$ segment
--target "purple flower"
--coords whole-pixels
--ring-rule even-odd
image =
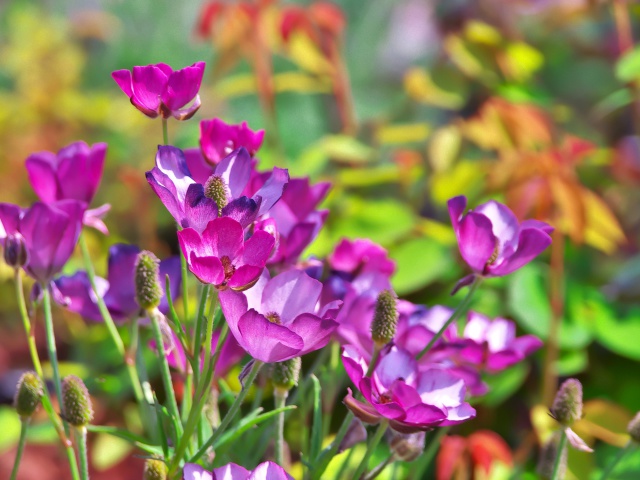
[[[103,143],[97,143],[90,147],[84,142],[80,141],[71,144],[59,150],[57,154],[45,151],[30,155],[25,162],[30,182],[35,192],[43,202],[48,203],[69,199],[82,201],[89,205],[92,201],[99,185],[102,175],[107,145]],[[87,210],[84,215],[84,224],[95,228],[103,233],[108,235],[108,230],[101,218],[111,208],[108,204],[91,210]]]
[[[202,234],[191,228],[187,228],[178,232],[178,237],[181,248],[191,271],[201,282],[213,285],[220,290],[230,288],[234,290],[242,290],[248,288],[256,282],[262,272],[271,253],[275,242],[273,236],[263,231],[257,231],[248,240],[244,241],[244,233],[242,225],[231,218],[223,217],[212,220],[208,223]]]
[[[247,150],[251,157],[253,157],[262,144],[264,136],[264,130],[254,131],[249,128],[246,122],[238,125],[233,125],[227,124],[220,119],[216,119],[200,121],[200,140],[201,150],[205,160],[210,164],[215,165],[219,163],[222,159],[238,148],[243,147]]]
[[[140,311],[135,294],[135,263],[141,248],[134,245],[120,244],[114,244],[109,249],[107,280],[96,276],[96,287],[114,321],[124,321],[137,315]],[[59,277],[54,282],[62,296],[66,308],[81,315],[83,318],[94,321],[102,321],[102,316],[97,305],[97,300],[91,286],[87,273],[83,271],[79,271],[72,275]],[[174,301],[179,297],[181,281],[180,264],[179,257],[175,256],[160,261],[160,278],[163,288],[165,277],[169,275],[171,296]],[[169,309],[166,295],[163,294],[159,307],[160,311],[166,314]]]
[[[196,464],[186,463],[183,469],[183,480],[293,480],[293,477],[287,474],[285,470],[274,462],[269,461],[259,464],[253,471],[249,471],[237,464],[230,463],[222,467],[216,468],[211,472]]]
[[[435,365],[427,369],[420,368],[412,355],[406,351],[393,346],[382,354],[370,377],[366,376],[369,364],[355,348],[345,346],[343,352],[343,363],[352,382],[356,385],[368,403],[362,402],[354,398],[350,390],[344,401],[348,408],[359,418],[367,423],[377,423],[384,418],[389,420],[391,428],[402,433],[412,433],[428,430],[438,426],[454,425],[475,417],[475,410],[464,401],[466,389],[462,379]]]
[[[54,275],[60,272],[72,254],[81,231],[83,215],[86,208],[86,203],[75,200],[63,200],[49,203],[36,202],[28,209],[24,210],[15,205],[4,203],[0,205],[0,237],[3,242],[8,235],[22,234],[27,251],[28,260],[24,268],[27,273],[42,285],[47,285]]]
[[[132,71],[126,70],[120,70],[112,72],[112,77],[124,93],[129,97],[132,104],[139,110],[150,118],[154,118],[160,115],[165,118],[172,116],[178,120],[187,120],[193,116],[200,106],[200,98],[198,94],[202,80],[205,66],[205,62],[198,62],[188,67],[174,71],[170,66],[163,63],[144,66],[135,66]],[[193,104],[189,107],[184,107],[193,100]]]
[[[321,308],[319,303],[322,287],[321,283],[300,270],[290,270],[270,279],[266,270],[254,287],[242,293],[226,291],[220,293],[221,307],[231,331],[238,342],[250,355],[259,360],[270,363],[284,361],[324,347],[338,324],[334,319],[341,302],[337,301]]]
[[[464,214],[467,202],[466,197],[459,196],[448,200],[449,212],[462,257],[476,274],[487,277],[507,275],[530,262],[550,245],[553,228],[544,222],[533,220],[527,220],[520,223],[512,212],[504,205],[492,200]]]

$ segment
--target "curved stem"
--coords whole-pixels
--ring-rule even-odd
[[[61,389],[61,380],[59,370],[55,337],[53,326],[53,322],[51,306],[51,301],[49,289],[47,285],[42,285],[43,295],[43,306],[45,321],[47,348],[53,374],[54,387],[59,404],[62,408],[63,403]]]
[[[313,474],[313,479],[319,479],[326,469],[330,461],[335,455],[340,445],[347,433],[355,415],[350,411],[349,411],[346,416],[330,446],[321,453],[318,459],[311,459],[314,463],[310,469]]]
[[[21,418],[21,428],[17,451],[11,475],[9,480],[16,480],[18,471],[22,456],[26,442],[26,436],[30,419],[28,418]]]
[[[352,478],[359,480],[364,473],[368,465],[370,458],[383,436],[388,427],[388,421],[383,420],[380,424],[371,440],[368,445],[364,456],[360,464]]]
[[[562,460],[563,453],[566,447],[567,439],[566,432],[562,430],[560,438],[558,445],[556,457],[553,468],[552,474],[549,480],[558,480],[559,478],[560,467]]]
[[[388,456],[388,457],[369,472],[367,474],[363,480],[372,480],[378,476],[385,468],[396,459],[393,453]]]
[[[466,296],[439,331],[434,336],[420,353],[415,357],[419,361],[433,346],[442,336],[449,326],[461,316],[466,310],[469,305],[473,295],[481,282],[480,277],[477,277],[470,286]]]
[[[80,463],[81,480],[89,480],[88,464],[87,453],[87,428],[83,426],[76,429],[75,430],[78,449],[78,454]]]
[[[281,410],[277,417],[276,439],[275,444],[275,453],[276,463],[284,467],[284,430],[285,412]],[[285,407],[288,391],[276,388],[274,394],[275,408],[278,409]]]
[[[606,480],[613,471],[615,467],[626,454],[633,449],[634,445],[634,441],[629,441],[624,448],[620,449],[615,458],[609,464],[603,472],[602,477],[601,475],[600,480]]]

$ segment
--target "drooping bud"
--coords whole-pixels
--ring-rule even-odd
[[[583,392],[581,383],[576,379],[568,379],[561,385],[555,398],[551,410],[552,416],[561,424],[565,426],[570,426],[582,417],[582,413],[583,401],[582,403]]]
[[[135,277],[136,299],[141,308],[148,311],[154,309],[159,305],[163,292],[160,282],[159,275],[159,259],[152,253],[146,250],[139,253],[136,261],[135,270]]]
[[[77,427],[82,427],[88,425],[93,419],[94,414],[91,401],[88,390],[82,380],[74,375],[69,375],[62,380],[62,417],[71,425]]]
[[[144,468],[143,480],[166,480],[168,473],[168,468],[165,462],[160,459],[152,458],[146,460]]]
[[[7,265],[16,269],[26,265],[28,258],[28,253],[24,239],[21,234],[17,233],[13,234],[8,234],[5,240],[4,253],[4,259]]]
[[[628,424],[627,431],[631,437],[631,440],[640,445],[640,411],[634,417]]]
[[[209,177],[204,186],[204,192],[205,196],[215,201],[218,208],[218,212],[220,216],[223,208],[227,205],[229,192],[226,184],[223,178],[219,175],[214,174]]]
[[[297,357],[292,359],[281,362],[273,363],[272,366],[272,373],[271,377],[275,388],[281,390],[287,391],[297,385],[301,368],[301,357]]]
[[[394,338],[396,331],[398,318],[397,307],[397,300],[395,295],[389,290],[385,290],[380,293],[377,298],[373,320],[371,326],[371,334],[373,340],[380,348],[389,342]]]
[[[35,372],[27,372],[23,374],[18,383],[16,393],[14,399],[14,405],[18,414],[23,418],[30,418],[34,413],[40,404],[41,398],[44,393],[43,384],[41,380]]]
[[[417,458],[423,453],[426,433],[425,432],[421,432],[406,434],[400,433],[390,429],[388,431],[391,437],[389,444],[391,451],[397,459],[402,461],[411,462]]]

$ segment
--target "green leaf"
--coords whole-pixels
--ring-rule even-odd
[[[274,417],[281,412],[284,412],[298,408],[294,405],[290,405],[277,409],[275,409],[261,415],[256,414],[263,410],[260,408],[243,418],[234,429],[227,431],[213,446],[214,450],[229,442],[237,439],[244,433],[255,426],[260,424]]]
[[[636,47],[622,56],[615,65],[615,72],[616,76],[620,81],[625,83],[630,82],[640,77],[640,48]]]
[[[106,470],[118,463],[126,457],[133,448],[129,442],[120,438],[105,434],[99,434],[94,441],[91,451],[91,463],[97,470],[102,471]]]
[[[390,250],[390,256],[397,261],[397,272],[392,280],[393,286],[398,294],[402,295],[416,291],[445,276],[447,272],[454,268],[454,261],[448,248],[430,238],[417,238],[405,242]]]
[[[559,376],[571,376],[583,372],[588,366],[588,355],[586,350],[572,350],[568,351],[564,351],[560,352],[560,356],[556,364],[556,369]]]
[[[152,454],[162,454],[162,447],[150,444],[144,437],[135,434],[126,430],[111,426],[87,425],[87,431],[117,437],[128,442],[145,451]]]
[[[13,408],[9,407],[0,407],[0,425],[2,425],[2,435],[0,435],[0,452],[1,452],[10,448],[17,442],[20,435],[21,425],[19,417]]]
[[[635,308],[630,313],[623,317],[618,318],[613,315],[604,315],[599,317],[595,324],[595,333],[597,341],[610,350],[618,354],[634,360],[640,360],[640,350],[638,347],[638,338],[640,338],[640,309]]]
[[[313,422],[312,426],[310,451],[309,456],[312,462],[317,458],[320,452],[322,444],[323,432],[322,426],[323,422],[322,416],[321,393],[321,386],[319,380],[315,375],[311,375],[311,379],[313,383],[313,396],[314,400],[313,405]]]
[[[525,362],[521,362],[495,375],[489,375],[484,378],[489,387],[489,391],[481,400],[482,404],[492,407],[496,406],[500,404],[516,392],[523,384],[529,371],[529,365]]]

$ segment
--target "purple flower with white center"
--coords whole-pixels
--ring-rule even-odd
[[[205,67],[205,62],[198,62],[190,66],[175,71],[168,65],[161,63],[144,66],[134,66],[132,71],[126,70],[119,70],[112,72],[112,77],[134,106],[148,117],[155,118],[159,115],[166,119],[172,116],[178,120],[187,120],[193,116],[200,106],[199,92]],[[186,107],[190,102],[194,102],[190,106]]]
[[[268,460],[258,465],[254,470],[250,471],[239,465],[232,463],[226,465],[209,471],[196,464],[190,463],[186,463],[183,469],[183,480],[293,480],[293,477],[287,474],[285,470],[277,464]]]
[[[201,151],[206,162],[212,165],[216,165],[225,157],[238,148],[243,147],[247,150],[252,158],[262,145],[264,137],[264,130],[254,131],[249,128],[246,122],[236,125],[228,124],[219,119],[215,118],[214,119],[201,121],[200,126],[200,139]]]
[[[266,270],[254,287],[242,293],[227,290],[220,293],[220,303],[231,332],[245,350],[254,358],[269,363],[280,362],[309,353],[325,346],[338,325],[335,319],[341,301],[336,301],[321,307],[319,301],[323,285],[300,270],[289,270],[270,279]]]
[[[27,274],[44,286],[48,284],[54,275],[61,271],[73,252],[81,231],[83,216],[86,209],[86,203],[75,200],[63,200],[49,203],[36,202],[29,208],[24,210],[14,204],[0,203],[0,238],[4,244],[7,235],[14,235],[18,233],[23,237],[29,261],[23,267]]]
[[[507,275],[530,262],[551,244],[553,228],[544,222],[533,220],[526,220],[520,223],[511,210],[501,203],[489,201],[464,214],[467,202],[466,197],[459,196],[448,200],[449,212],[462,257],[477,275],[488,277]]]
[[[181,249],[187,261],[190,270],[201,282],[214,285],[217,289],[222,290],[229,288],[233,290],[243,290],[249,288],[258,280],[273,249],[275,241],[272,235],[262,231],[255,232],[248,240],[244,241],[244,230],[240,223],[227,216],[211,220],[201,234],[192,228],[187,228],[178,232],[178,237]]]
[[[345,346],[343,352],[343,363],[350,378],[361,392],[368,404],[355,399],[350,390],[344,401],[346,405],[358,418],[367,423],[377,423],[383,419],[387,419],[391,428],[402,433],[412,433],[428,430],[438,426],[454,425],[475,417],[475,410],[464,401],[466,390],[464,381],[435,364],[430,368],[420,368],[414,357],[407,351],[394,347],[383,352],[371,375],[367,377],[368,363],[358,350],[350,346]]]
[[[92,202],[102,176],[107,144],[98,142],[90,147],[84,142],[80,141],[71,144],[54,153],[45,151],[32,154],[26,160],[25,164],[30,182],[35,192],[43,202],[48,203],[70,199],[84,202],[88,205]],[[104,234],[108,234],[108,230],[102,219],[111,206],[106,204],[100,207],[86,211],[84,215],[84,224],[97,229]]]

